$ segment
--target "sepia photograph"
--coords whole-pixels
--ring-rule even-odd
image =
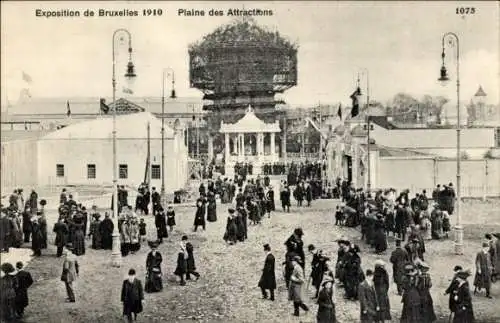
[[[230,323],[500,323],[500,36],[500,4],[492,1],[1,1],[1,7],[0,322],[55,323],[171,322]]]

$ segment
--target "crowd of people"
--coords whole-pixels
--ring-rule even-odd
[[[304,250],[304,231],[298,227],[285,242],[286,254],[283,263],[283,273],[289,299],[293,304],[293,315],[299,316],[301,310],[308,312],[310,308],[303,297],[303,291],[313,284],[317,306],[317,322],[336,322],[335,288],[343,288],[346,300],[359,301],[361,322],[389,322],[392,317],[388,291],[391,283],[383,257],[389,246],[387,237],[391,235],[395,237],[395,247],[386,261],[392,265],[393,273],[392,279],[403,304],[400,321],[410,323],[437,321],[431,291],[432,283],[429,264],[425,263],[426,241],[445,239],[450,228],[450,217],[453,213],[454,193],[452,184],[437,187],[429,199],[425,190],[411,198],[407,189],[398,194],[392,189],[369,192],[354,188],[345,181],[337,186],[341,201],[335,212],[335,224],[340,226],[359,227],[362,242],[380,256],[373,268],[363,269],[360,246],[343,237],[337,240],[338,248],[336,262],[311,243],[307,249],[311,257],[310,274],[306,275],[306,254]],[[144,293],[161,292],[163,288],[162,256],[158,247],[175,227],[175,212],[171,204],[164,210],[155,188],[149,189],[146,184],[140,186],[135,210],[128,204],[128,192],[121,186],[118,197],[120,245],[123,256],[136,253],[146,239],[146,225],[143,218],[139,219],[136,211],[147,216],[150,200],[158,240],[147,242],[151,249],[146,258],[146,273],[144,289],[134,269],[130,269],[128,278],[123,281],[121,297],[123,304],[123,315],[132,322],[143,309]],[[200,185],[192,230],[207,229],[207,222],[217,222],[217,200],[224,204],[235,203],[235,207],[229,207],[223,240],[230,246],[248,240],[249,226],[260,224],[276,210],[274,189],[268,176],[245,180],[238,176],[235,181],[220,178]],[[58,257],[65,256],[61,278],[65,285],[69,302],[76,302],[72,284],[80,274],[77,257],[85,254],[85,236],[91,237],[92,249],[112,249],[114,224],[107,211],[102,222],[96,206],[90,212],[63,189],[60,197],[59,218],[53,229]],[[20,242],[32,242],[33,256],[40,256],[43,249],[47,249],[47,227],[44,211],[45,200],[39,201],[34,190],[25,204],[22,198],[22,191],[16,190],[9,200],[10,206],[2,209],[0,244],[4,251]],[[490,293],[491,283],[500,268],[500,233],[486,234],[482,249],[475,258],[474,295],[484,289],[488,298],[492,297]],[[474,314],[468,280],[472,272],[456,265],[453,280],[445,293],[449,295],[449,309],[453,313],[453,323],[473,322]],[[20,318],[27,304],[27,290],[32,283],[21,283],[11,278],[22,271],[23,264],[17,264],[18,271],[7,263],[2,265],[2,286],[12,291],[10,298],[2,300],[3,312],[11,318]],[[282,180],[279,197],[283,212],[290,212],[292,195],[297,202],[297,207],[310,206],[311,201],[322,196],[317,188],[313,177],[299,177],[295,188]],[[196,280],[200,277],[195,264],[194,247],[185,234],[181,239],[174,273],[183,287],[193,275]],[[264,299],[275,300],[277,287],[274,256],[268,243],[263,246],[266,255],[261,277],[258,284]],[[24,209],[21,217],[19,212],[21,204]]]

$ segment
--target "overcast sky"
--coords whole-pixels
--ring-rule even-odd
[[[138,75],[134,88],[137,96],[159,96],[161,92],[161,71],[163,67],[172,67],[176,74],[177,92],[179,96],[202,96],[198,90],[189,88],[187,47],[220,25],[228,23],[235,18],[207,16],[210,9],[246,8],[272,9],[273,16],[256,18],[258,23],[280,31],[285,36],[299,44],[298,61],[298,85],[285,93],[285,100],[292,104],[349,102],[359,68],[367,68],[370,73],[371,95],[373,99],[385,102],[399,92],[404,92],[420,97],[425,94],[456,97],[454,82],[443,88],[437,82],[441,60],[441,36],[448,31],[457,33],[460,38],[462,100],[469,100],[481,83],[488,96],[488,102],[499,103],[499,6],[493,2],[471,2],[467,4],[475,7],[476,13],[465,17],[456,14],[456,6],[464,6],[464,2],[389,2],[385,3],[357,2],[250,2],[246,3],[214,2],[139,2],[11,2],[1,2],[2,29],[1,56],[1,80],[2,100],[16,101],[22,88],[28,86],[21,78],[22,70],[31,76],[33,83],[29,86],[33,97],[78,96],[111,96],[111,40],[113,31],[118,28],[126,28],[132,33],[135,63]],[[51,10],[70,9],[83,11],[88,8],[96,10],[100,8],[109,10],[155,8],[164,10],[162,17],[145,17],[43,18],[35,16],[35,9]],[[205,9],[206,17],[178,17],[177,10],[182,8]],[[120,46],[117,70],[121,76],[124,72],[127,56],[126,46]],[[455,80],[454,48],[447,48],[447,63],[451,77]]]

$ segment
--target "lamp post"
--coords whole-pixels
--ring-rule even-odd
[[[373,128],[370,121],[369,107],[370,97],[369,69],[365,68],[360,69],[366,76],[366,105],[367,103],[366,111],[366,122],[365,120],[366,125],[364,126],[367,131],[367,189],[369,193],[371,189],[371,153],[370,146],[371,142],[370,133]],[[358,85],[359,83],[359,76],[358,78]]]
[[[176,99],[175,86],[175,73],[172,68],[168,67],[163,69],[162,74],[162,99],[161,103],[162,109],[162,115],[161,122],[162,120],[161,135],[161,176],[162,180],[161,187],[161,199],[162,207],[166,205],[165,179],[166,178],[165,173],[165,134],[164,136],[165,130],[164,121],[165,97],[165,83],[167,75],[171,75],[172,81],[172,85],[170,99]],[[169,74],[165,73],[169,70]]]
[[[117,180],[118,176],[117,153],[116,122],[116,81],[115,64],[116,66],[115,57],[115,38],[120,33],[125,33],[128,38],[128,44],[129,60],[127,66],[127,71],[125,75],[126,78],[132,78],[136,77],[134,65],[131,60],[132,56],[131,35],[129,31],[125,29],[118,29],[114,31],[112,38],[112,78],[113,100],[113,128],[112,132],[113,162],[113,219],[114,227],[112,237],[112,265],[115,267],[120,267],[121,263],[121,258],[119,234],[118,221],[118,191]]]
[[[449,80],[444,62],[445,56],[445,39],[448,38],[448,45],[451,47],[454,41],[456,42],[456,74],[457,82],[456,80],[457,106],[457,121],[456,128],[457,138],[456,157],[457,161],[456,184],[456,215],[457,217],[455,229],[455,253],[459,255],[463,255],[463,228],[461,224],[460,206],[461,202],[461,161],[460,136],[461,132],[460,117],[460,78],[459,74],[460,68],[460,55],[459,38],[455,33],[447,32],[442,36],[442,65],[440,71],[440,76],[438,80],[444,84]]]

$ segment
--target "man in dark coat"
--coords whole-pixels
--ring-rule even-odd
[[[304,234],[302,229],[300,228],[296,228],[291,236],[286,240],[285,244],[287,248],[287,253],[293,253],[297,255],[301,258],[301,262],[300,264],[303,269],[305,265],[305,255],[303,247],[304,245],[302,238]]]
[[[68,226],[64,221],[62,217],[60,217],[58,221],[54,226],[53,231],[56,235],[55,242],[55,244],[57,248],[57,257],[61,257],[63,252],[63,248],[66,246],[68,239],[69,230]]]
[[[403,291],[403,281],[405,273],[404,268],[407,263],[408,263],[409,259],[407,251],[401,247],[401,240],[397,239],[396,242],[396,249],[391,253],[390,261],[393,265],[393,279],[397,286],[398,295],[401,295]]]
[[[197,270],[195,262],[194,253],[194,246],[188,241],[188,237],[187,236],[183,236],[181,241],[185,242],[186,251],[187,255],[186,264],[186,280],[191,280],[191,276],[189,275],[194,275],[196,280],[200,279],[200,274],[195,270]]]
[[[30,242],[31,230],[32,230],[31,225],[31,216],[32,216],[30,208],[28,208],[30,207],[26,208],[22,215],[23,219],[22,220],[22,228],[24,236],[24,241],[25,243],[29,243]]]
[[[12,224],[10,220],[7,216],[6,211],[2,210],[0,216],[0,252],[9,252],[11,235],[13,231]]]
[[[492,298],[490,295],[491,280],[492,268],[491,258],[489,252],[489,245],[486,241],[482,245],[483,250],[477,253],[475,262],[476,268],[476,273],[474,281],[475,291],[474,289],[474,294],[476,294],[478,289],[480,290],[484,288],[486,291],[486,298]]]
[[[289,188],[286,184],[286,182],[285,181],[284,186],[280,193],[280,198],[282,205],[283,212],[290,212],[290,197],[291,193]]]
[[[155,215],[160,209],[162,207],[161,202],[161,197],[159,193],[157,192],[155,187],[153,187],[151,197],[153,205],[152,204],[153,210],[153,215]]]
[[[157,231],[157,240],[160,244],[161,243],[163,242],[163,238],[168,238],[168,232],[166,222],[166,217],[163,208],[160,206],[154,214],[155,218],[155,224]]]
[[[377,320],[377,313],[380,309],[378,304],[377,299],[375,288],[373,282],[373,271],[369,269],[366,271],[365,280],[359,285],[358,294],[360,305],[360,319],[361,323],[375,323]]]
[[[273,301],[275,300],[274,296],[274,292],[276,288],[275,265],[275,258],[271,251],[269,244],[264,244],[264,251],[266,252],[266,256],[264,266],[261,277],[259,281],[258,285],[261,289],[262,295],[264,299],[268,299],[267,290],[269,290],[270,294],[270,300]]]
[[[312,280],[312,284],[316,289],[315,297],[313,298],[318,298],[320,288],[323,280],[324,274],[327,270],[327,266],[326,262],[330,259],[322,255],[322,250],[317,250],[314,245],[308,245],[308,251],[312,254],[313,258],[311,264],[311,272],[310,279]]]
[[[16,267],[18,271],[16,275],[17,281],[17,285],[15,289],[16,296],[15,299],[15,306],[17,315],[21,318],[23,317],[25,308],[27,307],[29,303],[28,292],[28,288],[33,284],[33,280],[31,274],[23,269],[23,262],[17,262]]]

